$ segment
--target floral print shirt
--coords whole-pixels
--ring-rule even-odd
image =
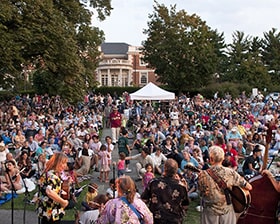
[[[47,172],[47,174],[41,176],[39,183],[40,190],[38,207],[37,208],[37,212],[39,217],[47,217],[48,220],[52,220],[54,221],[59,220],[64,216],[65,212],[63,208],[61,208],[60,204],[54,201],[50,198],[48,197],[46,193],[46,189],[49,188],[59,194],[61,193],[61,189],[62,181],[59,176],[56,175],[53,170]]]
[[[181,185],[178,180],[170,177],[163,177],[159,178],[153,179],[145,190],[142,195],[142,199],[147,200],[149,204],[149,207],[154,217],[155,223],[182,223],[185,213],[185,209],[183,208],[189,204],[189,201],[186,187]]]
[[[232,208],[232,204],[228,205],[226,199],[225,195],[223,191],[214,180],[206,171],[202,171],[199,175],[199,180],[198,182],[199,188],[202,198],[203,207],[208,209],[212,211],[214,215],[223,215],[228,213]],[[243,187],[246,182],[243,177],[240,176],[237,172],[230,168],[221,166],[212,166],[211,168],[217,176],[221,177],[224,182],[226,183],[228,188],[230,189],[235,186]]]
[[[103,211],[101,212],[100,216],[96,222],[98,224],[114,224],[138,224],[140,223],[138,218],[136,214],[132,211],[126,203],[119,198],[115,198],[117,199],[112,199],[107,202]],[[153,216],[152,214],[144,202],[140,199],[136,197],[135,196],[134,201],[132,204],[142,215],[145,224],[153,224]]]

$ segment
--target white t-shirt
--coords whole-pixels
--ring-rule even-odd
[[[99,210],[97,209],[95,210],[87,211],[83,213],[80,217],[79,222],[81,224],[91,224],[95,223],[95,222],[97,219],[99,215]]]
[[[9,150],[6,148],[4,151],[0,152],[0,162],[5,162],[6,160],[6,154],[9,153]],[[0,163],[0,167],[1,169],[1,165]]]
[[[159,166],[163,163],[161,162],[165,162],[167,159],[165,155],[161,153],[159,156],[155,153],[157,152],[155,152],[151,154],[152,160],[153,158],[154,164],[157,166]]]

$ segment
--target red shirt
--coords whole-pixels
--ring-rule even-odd
[[[114,111],[110,114],[110,118],[111,126],[112,128],[116,128],[121,127],[122,116],[121,115],[118,111]]]

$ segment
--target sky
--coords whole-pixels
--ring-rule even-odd
[[[278,32],[280,32],[279,28],[280,20],[280,0],[157,0],[157,2],[170,8],[170,5],[176,5],[177,11],[184,9],[189,15],[197,14],[213,30],[217,29],[219,33],[224,33],[226,43],[232,43],[232,34],[236,31],[241,31],[245,33],[245,35],[263,37],[263,32],[269,32],[272,28],[276,28]],[[135,46],[141,46],[142,41],[146,40],[147,36],[143,35],[143,30],[147,29],[148,15],[154,12],[153,8],[154,0],[112,0],[113,9],[109,18],[108,16],[105,21],[101,22],[93,20],[93,25],[98,27],[105,32],[105,42],[123,42]]]

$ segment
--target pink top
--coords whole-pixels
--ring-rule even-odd
[[[143,181],[143,190],[145,190],[145,189],[148,185],[150,181],[154,178],[154,174],[151,172],[147,172],[144,174]]]
[[[125,160],[119,160],[118,163],[117,167],[119,171],[120,170],[124,170],[125,168]]]

